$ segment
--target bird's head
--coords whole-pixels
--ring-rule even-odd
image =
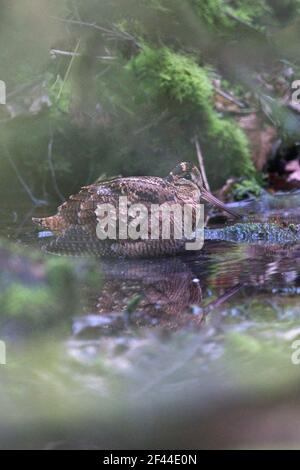
[[[240,216],[234,212],[230,210],[219,200],[214,196],[206,189],[200,172],[198,168],[192,163],[182,162],[175,167],[170,173],[167,180],[173,184],[180,187],[185,193],[189,193],[192,198],[202,199],[211,204],[228,213],[235,218],[240,218]]]
[[[182,162],[175,167],[170,173],[168,177],[168,181],[172,182],[173,184],[180,185],[192,186],[193,185],[197,187],[201,191],[203,187],[203,181],[199,170],[193,163]]]

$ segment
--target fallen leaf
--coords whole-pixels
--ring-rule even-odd
[[[292,181],[300,181],[300,165],[298,160],[293,160],[289,162],[288,162],[285,167],[285,170],[291,174],[288,177],[287,181],[291,182]]]

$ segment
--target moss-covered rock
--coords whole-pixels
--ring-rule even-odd
[[[247,140],[234,121],[220,115],[214,110],[212,79],[216,77],[209,67],[227,81],[229,90],[243,82],[241,96],[245,96],[251,73],[268,67],[268,59],[298,58],[298,52],[290,53],[292,43],[289,31],[291,21],[299,22],[300,0],[123,0],[119,2],[75,1],[65,0],[57,3],[57,16],[65,16],[70,34],[66,34],[65,23],[52,21],[49,30],[39,45],[35,37],[41,26],[33,21],[24,6],[6,9],[3,16],[7,23],[1,35],[8,47],[0,53],[3,72],[10,93],[17,86],[9,98],[9,105],[13,111],[25,108],[23,114],[6,121],[0,113],[1,127],[0,139],[11,155],[12,164],[0,147],[0,187],[6,191],[11,181],[22,187],[14,166],[37,198],[59,197],[77,191],[80,186],[90,183],[102,174],[165,174],[179,160],[192,160],[195,156],[195,150],[191,140],[197,135],[203,148],[209,179],[213,187],[221,185],[228,176],[249,176],[253,172]],[[36,82],[27,84],[37,76],[44,87],[41,96],[36,94]],[[47,54],[52,44],[54,49],[64,52],[51,61]],[[35,27],[34,32],[21,30],[24,18]],[[51,106],[42,106],[38,113],[31,112],[44,97]],[[79,16],[85,22],[84,26],[68,20]],[[291,122],[293,140],[298,129],[296,123]],[[106,34],[94,25],[105,26],[107,30]],[[280,29],[289,40],[281,40]],[[271,36],[278,41],[267,41]],[[70,56],[75,50],[78,56]]]
[[[236,123],[228,119],[220,117],[214,109],[212,83],[209,69],[199,66],[193,57],[184,56],[165,48],[156,51],[146,46],[143,51],[133,60],[131,65],[132,69],[140,81],[139,86],[146,91],[151,100],[156,100],[163,105],[167,106],[181,127],[188,147],[193,136],[199,136],[204,147],[206,158],[207,169],[211,180],[215,180],[215,171],[224,180],[231,175],[240,176],[253,175],[254,169],[251,161],[248,141],[246,136]],[[220,162],[222,162],[222,174],[218,171]],[[194,149],[190,145],[190,155],[194,155]]]
[[[230,24],[229,18],[226,15],[225,7],[224,9],[225,4],[224,0],[210,0],[206,1],[196,0],[190,0],[190,3],[196,5],[196,10],[202,20],[206,25],[216,27],[227,28]]]
[[[248,179],[243,179],[243,180],[234,184],[233,187],[232,194],[235,200],[240,200],[247,199],[251,197],[258,197],[260,196],[262,191],[262,187],[254,180]]]

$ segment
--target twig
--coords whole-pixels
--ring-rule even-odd
[[[240,291],[243,286],[243,284],[239,284],[235,286],[226,291],[223,295],[219,297],[215,300],[211,302],[204,307],[203,308],[203,312],[208,316],[209,312],[218,308],[224,303],[226,302],[233,296],[238,292]]]
[[[245,27],[265,37],[266,37],[266,35],[263,31],[252,24],[251,23],[244,20],[234,14],[234,13],[227,11],[226,14],[228,17],[244,26]]]
[[[195,143],[198,161],[199,163],[199,167],[201,175],[205,189],[210,192],[210,188],[206,174],[203,156],[201,150],[201,149],[198,138],[196,136],[195,139]]]
[[[262,111],[272,124],[273,126],[278,127],[279,123],[274,118],[272,114],[272,108],[271,110],[272,105],[276,104],[276,100],[271,97],[265,94],[261,93],[257,93],[258,101],[259,99],[261,109]]]
[[[69,24],[72,24],[85,27],[93,28],[101,32],[103,35],[110,36],[113,38],[118,37],[124,40],[133,42],[140,48],[142,48],[141,44],[139,44],[137,40],[129,33],[124,31],[120,31],[120,30],[114,23],[113,28],[114,29],[108,29],[101,26],[95,23],[91,23],[79,20],[70,19],[66,19],[54,16],[50,16],[50,18],[54,19],[61,22]]]
[[[22,85],[16,88],[7,94],[7,102],[16,96],[20,95],[21,93],[24,94],[26,90],[27,90],[43,82],[43,77],[39,77],[30,82]]]
[[[74,3],[73,1],[73,7],[74,13],[78,20],[81,21],[81,17],[79,11],[78,6],[75,1]]]
[[[96,75],[96,79],[98,79],[103,76],[110,70],[112,66],[110,65],[109,65],[99,73]]]
[[[49,141],[48,148],[48,161],[54,188],[61,201],[65,201],[65,199],[60,190],[57,183],[55,171],[53,164],[53,154],[52,149],[53,151],[53,138],[51,137]]]
[[[124,38],[122,39],[128,40],[134,42],[138,47],[142,47],[141,46],[137,41],[136,38],[129,33],[125,31],[120,31],[120,30],[116,24],[113,24],[114,29],[113,32],[114,33],[116,34],[117,33],[119,37]]]
[[[5,155],[7,159],[14,171],[21,185],[25,191],[28,195],[30,199],[35,206],[40,206],[47,205],[47,201],[39,199],[34,196],[31,190],[23,178],[11,156],[6,146],[3,145],[2,147]]]
[[[74,55],[71,59],[65,75],[62,85],[57,96],[57,101],[59,100],[66,82],[67,82],[72,66],[75,58],[76,58],[76,53],[77,55],[80,45],[81,39],[79,39],[77,43],[76,47],[74,51]]]
[[[216,93],[223,97],[234,104],[240,108],[244,108],[246,107],[244,103],[240,101],[230,94],[224,91],[217,87],[215,87],[215,89]]]
[[[30,220],[31,220],[32,216],[34,213],[36,209],[35,207],[31,207],[31,208],[26,214],[22,221],[18,226],[15,235],[14,233],[14,238],[17,239],[23,232],[24,227],[26,223]]]
[[[66,23],[82,26],[86,27],[90,27],[98,30],[105,33],[111,33],[112,31],[100,26],[95,23],[91,23],[78,20],[71,19],[67,19],[54,16],[50,16],[50,18],[54,19],[61,22]]]
[[[55,49],[51,49],[50,52],[50,54],[54,57],[58,55],[62,56],[73,57],[82,57],[82,54],[74,52],[66,51]],[[117,58],[118,57],[108,56],[97,56],[94,58],[101,60],[116,60]]]

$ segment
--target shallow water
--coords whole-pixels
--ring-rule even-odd
[[[5,321],[1,333],[7,347],[7,366],[1,366],[2,378],[0,386],[7,404],[2,411],[2,420],[10,431],[8,435],[0,429],[3,446],[17,445],[23,439],[22,428],[31,423],[32,433],[28,433],[29,446],[48,447],[51,443],[52,426],[66,420],[74,424],[63,432],[58,447],[107,446],[114,440],[114,445],[126,445],[126,438],[116,432],[125,408],[135,421],[134,430],[138,429],[147,414],[157,413],[168,402],[171,423],[175,409],[196,403],[199,417],[222,399],[225,404],[235,402],[251,390],[250,401],[265,393],[271,395],[289,391],[299,379],[298,367],[291,364],[292,344],[300,335],[300,244],[279,245],[259,243],[227,243],[223,241],[208,241],[200,252],[171,258],[152,260],[91,260],[79,257],[69,259],[76,272],[93,270],[99,280],[87,283],[80,273],[76,282],[80,301],[75,304],[67,292],[63,303],[66,321],[60,329],[45,331],[44,326],[24,327],[21,318]],[[31,223],[31,217],[48,215],[54,212],[52,207],[35,208],[13,204],[0,207],[0,237],[24,248],[25,254],[33,249],[39,252],[45,241]],[[249,214],[254,211],[253,220],[282,220],[297,224],[300,220],[298,208],[299,194],[274,198],[269,196],[240,206],[239,210]],[[90,434],[82,441],[76,432],[83,417],[90,416]],[[109,434],[93,436],[95,409],[99,423],[109,421]],[[3,257],[2,272],[11,274],[12,279],[16,272]],[[255,442],[256,436],[248,433],[239,445]],[[16,418],[21,425],[19,434],[14,431],[13,423]],[[189,427],[191,415],[187,412],[185,426]],[[147,437],[142,432],[139,438],[140,446]],[[37,435],[36,430],[42,423],[43,432]],[[167,442],[165,434],[160,442]]]

